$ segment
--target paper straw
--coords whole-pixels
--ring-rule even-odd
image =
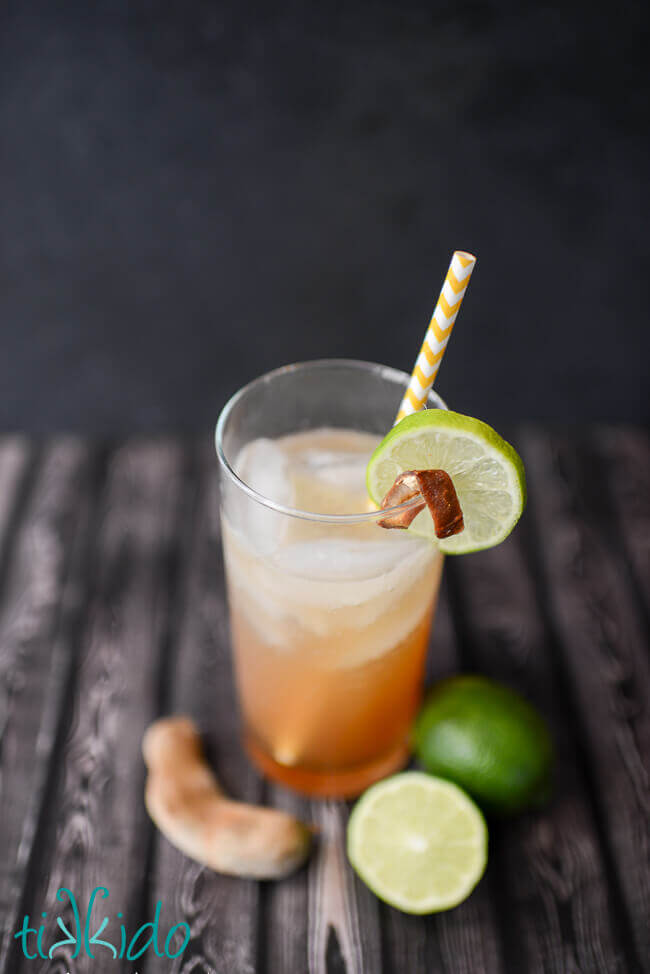
[[[447,274],[428,328],[406,392],[395,420],[395,424],[406,416],[422,409],[434,382],[476,261],[474,255],[461,251],[454,251]]]

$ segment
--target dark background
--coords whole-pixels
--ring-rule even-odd
[[[472,250],[479,261],[437,385],[452,406],[496,422],[512,419],[648,419],[647,229],[648,89],[643,67],[647,4],[527,4],[507,2],[284,4],[190,0],[172,3],[9,0],[0,16],[0,323],[0,428],[111,430],[208,428],[228,393],[256,374],[290,360],[332,356],[371,358],[410,370],[454,247]]]

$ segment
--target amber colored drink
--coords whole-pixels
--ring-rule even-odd
[[[253,760],[268,776],[309,794],[353,796],[377,779],[403,765],[408,755],[408,733],[420,700],[426,651],[443,558],[434,546],[403,531],[387,531],[368,518],[369,503],[365,486],[365,468],[379,437],[351,430],[323,428],[247,443],[236,458],[235,469],[240,479],[269,500],[314,515],[350,515],[335,522],[278,513],[245,497],[234,497],[222,507],[223,536],[235,663],[247,748]]]

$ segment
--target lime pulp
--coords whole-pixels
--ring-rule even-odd
[[[379,898],[405,913],[426,914],[452,908],[466,899],[483,874],[487,859],[487,829],[482,814],[472,800],[454,784],[421,772],[409,771],[387,778],[368,789],[354,807],[348,823],[347,840],[348,858],[359,876]]]
[[[523,462],[513,447],[489,426],[480,420],[447,410],[429,409],[407,416],[391,430],[375,450],[368,464],[366,482],[369,495],[375,504],[379,505],[399,474],[410,469],[443,469],[452,479],[464,517],[464,531],[445,539],[436,539],[432,520],[427,508],[418,514],[409,528],[412,533],[434,540],[445,554],[462,554],[494,546],[504,540],[516,524],[525,506],[526,490]]]

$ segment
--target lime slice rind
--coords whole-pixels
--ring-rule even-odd
[[[396,908],[408,913],[422,915],[452,908],[466,899],[482,876],[487,860],[487,829],[481,812],[468,796],[453,783],[421,772],[406,772],[384,780],[373,786],[363,795],[352,811],[348,826],[348,856],[359,876],[379,898]]]
[[[434,409],[419,412],[405,418],[391,430],[373,453],[367,468],[367,486],[370,497],[378,506],[400,472],[410,469],[443,469],[451,476],[464,516],[465,530],[449,539],[437,540],[429,511],[423,510],[408,528],[411,533],[435,541],[443,552],[451,554],[467,553],[494,546],[504,540],[513,529],[523,510],[526,498],[525,475],[522,461],[517,452],[488,425],[477,419],[450,411]]]

